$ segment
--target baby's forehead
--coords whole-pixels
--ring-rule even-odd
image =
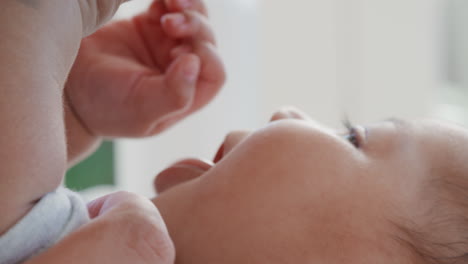
[[[412,122],[412,136],[419,147],[427,162],[431,163],[432,167],[439,168],[439,170],[435,170],[432,172],[445,175],[449,174],[455,176],[457,175],[462,176],[468,175],[468,129],[462,126],[448,122],[436,120],[424,120],[420,121]]]
[[[432,141],[439,149],[451,152],[455,152],[459,154],[468,153],[468,129],[465,127],[458,124],[452,123],[446,121],[434,120],[423,120],[419,121],[413,122],[415,136],[419,137],[424,140],[426,144],[430,144]]]

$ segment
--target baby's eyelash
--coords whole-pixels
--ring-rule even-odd
[[[356,128],[347,117],[342,121],[345,128],[346,128],[348,133],[345,136],[345,137],[351,144],[357,148],[361,147],[360,146],[359,136],[358,136]]]

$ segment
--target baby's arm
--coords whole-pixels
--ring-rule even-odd
[[[0,233],[4,232],[30,209],[35,201],[48,192],[53,190],[60,184],[66,168],[66,154],[62,99],[62,88],[78,47],[82,32],[80,23],[73,23],[80,20],[80,13],[69,1],[57,0],[40,1],[36,0],[4,0],[0,9],[0,33],[2,37],[0,43],[0,123],[2,127],[0,142],[0,211],[4,212],[0,218]]]

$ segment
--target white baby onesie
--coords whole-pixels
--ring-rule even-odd
[[[25,217],[9,230],[4,235],[0,236],[0,264],[14,264],[23,262],[36,255],[55,244],[65,236],[85,223],[89,221],[88,211],[85,203],[78,194],[64,188],[60,188],[55,191],[48,194],[41,199]]]

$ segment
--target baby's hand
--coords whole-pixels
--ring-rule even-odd
[[[106,26],[89,37],[83,40],[78,57],[72,70],[65,88],[65,93],[76,115],[93,135],[106,137],[138,137],[154,135],[207,104],[217,93],[225,81],[224,67],[216,50],[213,32],[207,21],[207,10],[202,0],[155,0],[148,11],[130,20],[116,22]]]
[[[99,199],[89,204],[89,212],[92,220],[87,224],[72,233],[48,250],[27,262],[27,264],[84,263],[91,264],[114,263],[112,264],[129,263],[156,264],[173,264],[175,257],[175,249],[165,224],[157,208],[146,198],[132,193],[118,192]]]

